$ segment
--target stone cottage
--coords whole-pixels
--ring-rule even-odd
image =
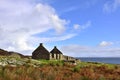
[[[58,50],[56,46],[53,48],[54,49],[49,52],[45,47],[44,47],[42,43],[41,42],[37,49],[34,50],[32,54],[32,59],[40,59],[53,60],[68,60],[66,61],[70,60],[68,61],[73,60],[75,60],[75,58],[68,56],[63,55],[63,54],[59,49]]]
[[[33,59],[44,59],[49,60],[50,58],[50,54],[48,50],[44,47],[42,43],[41,42],[37,49],[33,51],[32,56]]]

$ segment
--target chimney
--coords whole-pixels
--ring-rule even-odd
[[[54,45],[54,49],[57,49],[56,45],[55,47]]]
[[[43,43],[40,43],[40,46],[43,46]]]

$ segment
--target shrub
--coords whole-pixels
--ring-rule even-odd
[[[28,59],[28,61],[22,60],[22,61],[26,63],[23,65],[12,66],[8,64],[7,66],[0,66],[0,80],[106,80],[104,79],[109,80],[120,80],[120,76],[119,78],[120,73],[120,69],[119,64],[117,67],[113,65],[99,64],[98,62],[97,64],[93,63],[87,63],[82,62],[77,65],[74,65],[67,63],[62,62],[64,61],[47,60],[32,60],[31,58],[30,62]],[[4,58],[6,59],[4,60],[10,60],[8,59]],[[21,61],[21,59],[19,60]],[[3,58],[2,59],[3,61]],[[33,66],[34,65],[36,66]]]
[[[72,71],[75,72],[79,72],[80,71],[80,67],[76,66],[77,67],[74,67]]]

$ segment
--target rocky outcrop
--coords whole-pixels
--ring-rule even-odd
[[[18,66],[22,65],[25,66],[34,66],[35,67],[40,66],[41,62],[38,60],[30,59],[26,58],[22,58],[7,56],[9,57],[4,56],[0,56],[0,66],[7,66],[7,65],[15,67]]]

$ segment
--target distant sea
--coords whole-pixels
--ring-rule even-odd
[[[117,58],[113,57],[79,57],[78,59],[82,60],[80,61],[91,62],[96,62],[105,63],[116,64],[120,64],[120,57],[115,57]]]

